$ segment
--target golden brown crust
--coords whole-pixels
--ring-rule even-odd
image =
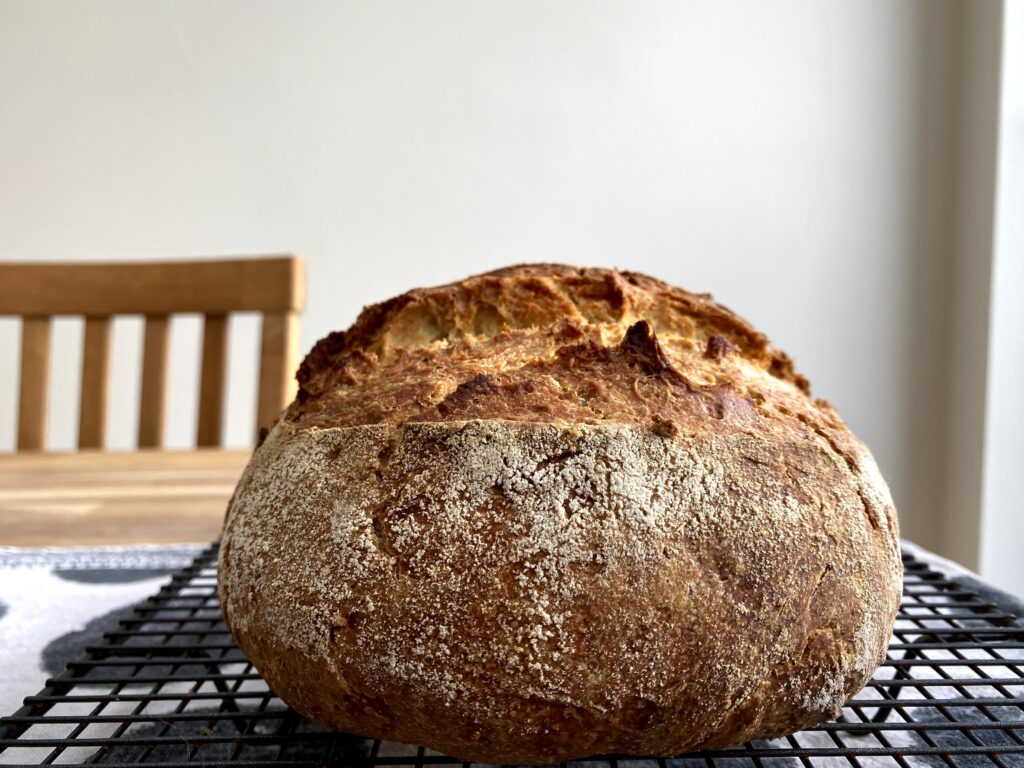
[[[604,752],[663,755],[787,733],[828,717],[865,682],[882,658],[899,601],[901,568],[895,510],[871,456],[824,401],[811,402],[805,379],[749,325],[709,300],[633,273],[530,264],[436,288],[417,290],[366,310],[350,331],[323,339],[302,365],[300,396],[255,453],[230,505],[221,552],[219,587],[225,618],[236,640],[279,695],[302,713],[341,730],[419,743],[470,761],[540,763]]]
[[[362,424],[460,420],[479,417],[541,422],[588,423],[676,423],[685,430],[732,411],[743,421],[751,400],[762,396],[746,387],[753,372],[772,391],[807,393],[807,381],[794,371],[790,360],[743,320],[705,295],[692,294],[638,273],[554,265],[525,265],[499,270],[445,286],[415,290],[364,310],[350,330],[329,335],[315,346],[299,369],[300,393],[287,418],[300,426],[353,426]]]

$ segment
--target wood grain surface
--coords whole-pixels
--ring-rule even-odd
[[[82,452],[74,454],[0,454],[0,546],[58,546],[151,543],[158,544],[213,541],[219,535],[227,503],[249,456],[249,450],[201,450],[189,451],[141,451],[129,453]]]
[[[186,312],[213,314],[241,311],[298,311],[305,305],[305,274],[303,265],[289,254],[268,258],[202,259],[168,262],[43,263],[9,262],[0,265],[0,306],[5,314],[32,316],[59,315],[101,316],[123,314],[164,314]]]

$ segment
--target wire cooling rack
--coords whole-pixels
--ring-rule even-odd
[[[469,765],[421,748],[329,732],[301,718],[274,695],[232,641],[220,617],[216,593],[216,545],[205,552],[72,664],[12,716],[0,720],[0,764],[208,765],[379,766]],[[966,768],[1024,768],[1024,630],[1013,613],[1003,610],[967,582],[949,579],[906,550],[904,596],[887,659],[874,680],[847,705],[841,718],[779,740],[750,743],[722,751],[691,754],[670,759],[644,759],[607,756],[565,764],[574,768],[912,768],[923,766]]]

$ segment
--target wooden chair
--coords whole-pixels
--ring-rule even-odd
[[[303,260],[293,256],[260,258],[136,263],[0,263],[0,315],[19,315],[23,319],[17,441],[18,451],[42,451],[45,447],[51,328],[51,318],[56,315],[77,315],[85,317],[84,344],[78,440],[79,449],[103,449],[106,442],[111,317],[117,315],[144,315],[145,323],[138,444],[140,448],[162,447],[164,439],[170,314],[203,313],[204,323],[197,437],[197,446],[218,446],[221,442],[225,405],[227,319],[230,312],[253,311],[262,313],[257,428],[269,426],[293,396],[293,376],[298,360],[299,331],[298,314],[305,304],[305,272]]]

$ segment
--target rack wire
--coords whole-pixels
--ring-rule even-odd
[[[300,717],[274,695],[231,639],[221,619],[216,593],[216,544],[204,552],[83,655],[9,717],[0,719],[0,764],[207,765],[238,764],[296,766],[469,766],[427,749],[326,731]],[[1017,618],[962,580],[949,579],[906,550],[904,595],[887,659],[869,685],[848,703],[839,719],[781,739],[748,743],[722,751],[694,753],[670,759],[605,756],[563,764],[569,768],[946,768],[1024,768],[1024,630]]]

